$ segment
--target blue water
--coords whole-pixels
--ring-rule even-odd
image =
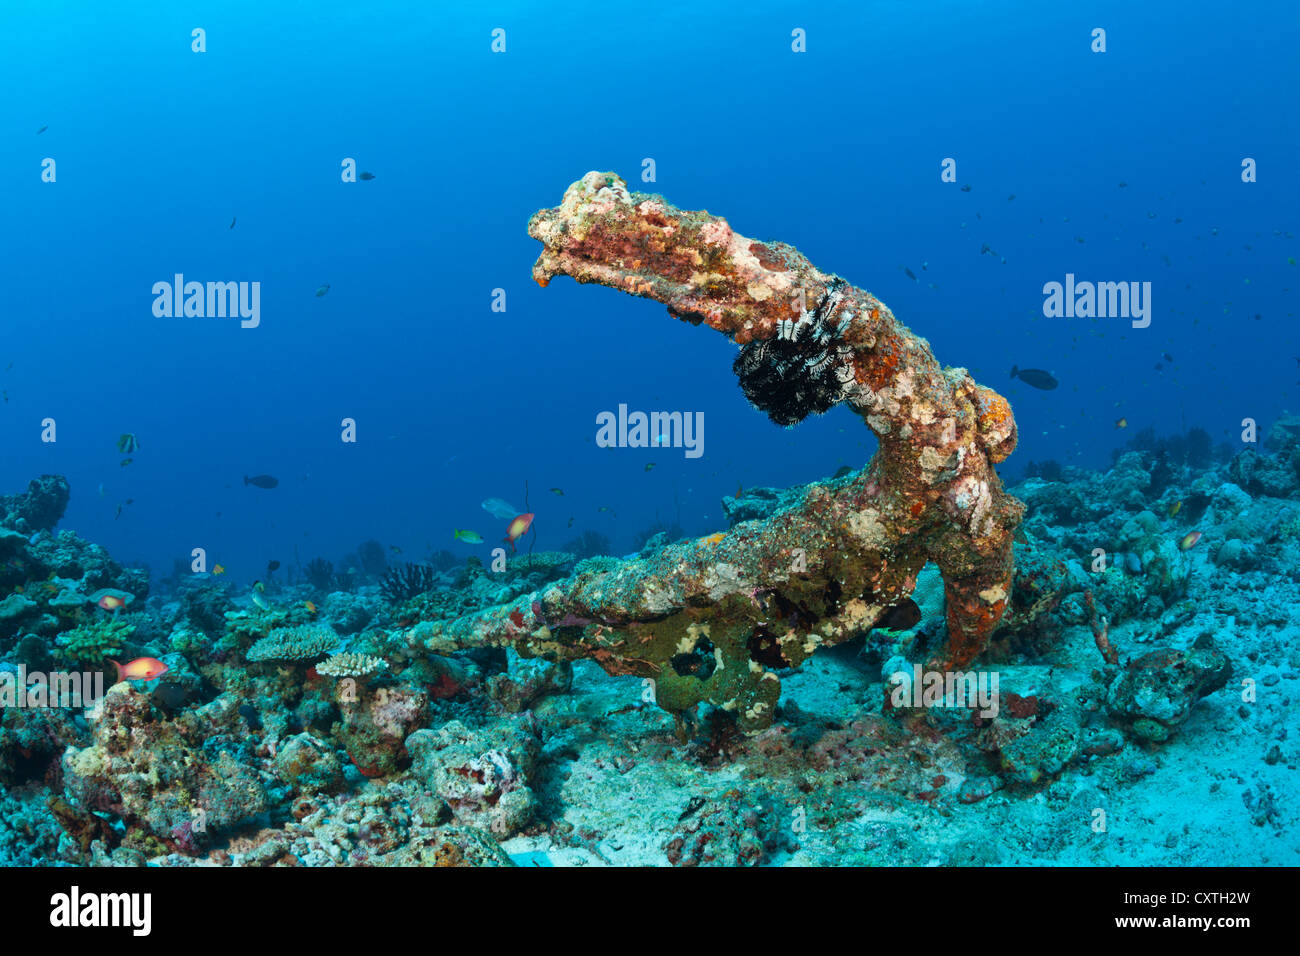
[[[962,365],[1012,400],[1022,441],[1003,473],[1014,479],[1032,459],[1100,467],[1139,429],[1175,433],[1197,425],[1238,449],[1242,418],[1269,422],[1296,397],[1296,177],[1297,11],[1284,3],[1190,4],[873,3],[728,5],[693,3],[593,4],[559,14],[503,3],[482,12],[416,3],[9,3],[0,15],[0,178],[3,182],[0,491],[14,493],[40,472],[66,474],[74,495],[63,525],[160,575],[201,546],[237,580],[259,578],[268,560],[337,562],[370,537],[414,560],[439,549],[481,556],[505,528],[478,505],[496,495],[536,512],[537,548],[558,548],[584,530],[605,533],[619,553],[657,519],[699,534],[725,527],[718,500],[741,485],[791,485],[866,462],[875,441],[844,408],[785,432],[748,406],[729,369],[736,347],[718,335],[671,320],[657,304],[561,279],[540,290],[528,274],[540,246],[525,234],[526,219],[589,169],[610,170],[684,208],[709,208],[746,235],[794,243],[817,265],[877,294],[950,365]],[[1042,286],[1071,272],[1083,279],[1153,283],[1153,322],[1043,318]],[[595,447],[595,414],[618,407],[704,412],[706,453]],[[179,272],[191,280],[261,282],[261,326],[245,330],[233,319],[155,318],[151,286]],[[1061,387],[1043,393],[1007,376],[1012,364],[1052,370]],[[135,432],[141,447],[123,467],[116,439]],[[376,179],[342,183],[345,156]],[[490,545],[454,542],[453,528],[476,529]],[[280,478],[271,491],[242,484],[259,472]],[[1107,29],[1107,53],[1089,51],[1092,28]],[[942,158],[958,160],[957,183],[940,182]],[[1241,182],[1242,158],[1257,160],[1259,182]],[[644,157],[656,160],[657,182],[638,182]],[[192,28],[206,28],[207,52],[190,51]],[[340,441],[342,419],[356,419],[358,442]],[[807,30],[807,53],[790,51],[793,28]],[[506,28],[506,53],[490,52],[494,27]],[[57,421],[57,442],[40,441],[44,418]],[[40,181],[44,158],[56,160],[57,182]],[[506,290],[507,311],[491,311],[495,288]]]

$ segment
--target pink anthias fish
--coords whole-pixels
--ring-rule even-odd
[[[527,532],[530,527],[534,517],[534,513],[525,513],[517,516],[511,521],[507,529],[507,536],[501,540],[510,544],[512,552],[515,550],[515,541]]]
[[[156,658],[150,657],[139,657],[125,664],[112,660],[117,672],[117,683],[126,680],[151,680],[162,675],[169,670],[168,666]]]

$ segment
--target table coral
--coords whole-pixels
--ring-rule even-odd
[[[846,402],[878,437],[880,449],[867,468],[847,480],[810,486],[800,501],[762,521],[741,523],[721,537],[678,543],[605,572],[589,570],[499,606],[437,624],[425,646],[436,653],[479,644],[513,644],[521,654],[556,659],[593,658],[609,673],[652,678],[659,705],[681,714],[706,701],[734,712],[745,731],[770,725],[781,688],[775,670],[798,665],[820,646],[838,644],[862,632],[910,593],[922,566],[932,559],[944,575],[949,639],[939,666],[963,668],[983,650],[1007,603],[1013,573],[1012,538],[1024,508],[1005,493],[993,467],[1016,447],[1016,426],[1006,399],[975,382],[965,369],[940,367],[926,342],[911,332],[874,296],[818,269],[790,245],[744,238],[719,216],[676,209],[659,196],[630,193],[618,175],[592,172],[568,188],[561,205],[533,215],[528,232],[545,246],[532,272],[543,287],[560,274],[663,302],[672,316],[719,331],[743,347],[733,367],[750,402],[783,425]]]
[[[340,643],[339,635],[327,625],[298,625],[300,626],[278,628],[252,646],[247,653],[247,659],[252,662],[272,661],[301,661],[323,656],[331,652]]]

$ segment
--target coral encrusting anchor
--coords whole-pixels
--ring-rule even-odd
[[[653,678],[658,704],[680,715],[705,701],[735,713],[742,730],[768,727],[781,689],[776,669],[799,665],[820,646],[839,644],[861,633],[912,592],[920,568],[933,560],[943,574],[949,641],[938,667],[964,668],[982,651],[1007,605],[1013,573],[1012,539],[1024,507],[1005,493],[992,466],[1013,452],[1016,426],[1006,399],[975,382],[964,368],[941,368],[926,342],[909,331],[874,296],[816,268],[791,245],[744,238],[716,215],[676,209],[657,195],[632,194],[616,174],[591,172],[569,187],[560,206],[535,213],[527,228],[545,247],[532,272],[542,287],[559,274],[663,302],[674,317],[711,326],[743,347],[734,368],[751,403],[785,426],[846,401],[880,440],[870,466],[855,476],[812,485],[799,503],[762,521],[740,523],[725,535],[674,544],[611,569],[588,570],[498,607],[416,628],[427,649],[439,653],[482,644],[513,645],[522,655],[562,660],[593,658],[609,673]]]

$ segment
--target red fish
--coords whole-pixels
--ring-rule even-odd
[[[115,611],[125,606],[126,602],[124,598],[109,594],[104,594],[96,603],[102,609],[108,611]]]
[[[526,513],[517,516],[511,521],[507,529],[507,536],[501,540],[511,545],[512,553],[515,549],[514,542],[520,537],[526,533],[530,527],[534,517],[534,513]]]
[[[131,661],[124,665],[116,661],[111,661],[117,670],[117,681],[130,680],[151,680],[167,672],[168,666],[156,658],[150,657],[141,657]]]
[[[1198,531],[1194,531],[1187,534],[1179,543],[1180,550],[1185,551],[1189,550],[1196,545],[1203,535]]]

